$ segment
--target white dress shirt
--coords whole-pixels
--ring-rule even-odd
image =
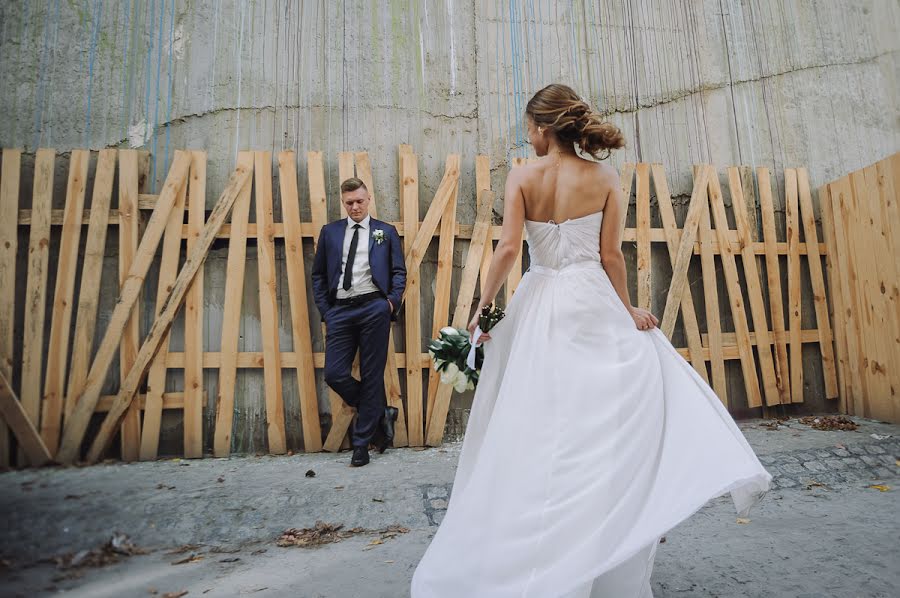
[[[341,268],[341,274],[336,297],[342,299],[378,291],[377,287],[373,281],[369,261],[369,245],[371,218],[368,214],[363,220],[358,223],[348,216],[343,245]],[[344,274],[355,224],[360,224],[357,247],[352,270],[351,287],[346,292],[343,288]]]

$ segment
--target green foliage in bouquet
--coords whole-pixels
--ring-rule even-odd
[[[475,369],[469,368],[466,362],[471,348],[470,337],[468,331],[448,326],[440,330],[439,338],[432,340],[429,344],[429,354],[432,359],[434,370],[440,373],[442,383],[452,385],[457,392],[461,392],[474,389],[477,385],[484,358],[484,352],[483,345],[479,345],[476,349]],[[506,315],[501,308],[491,305],[487,305],[482,308],[479,317],[479,327],[484,333],[490,330]]]
[[[466,360],[471,347],[468,331],[447,326],[440,330],[439,338],[431,340],[428,346],[434,369],[440,374],[442,383],[452,385],[457,392],[461,392],[474,389],[477,383],[479,370],[483,361],[483,347],[477,347],[476,371],[466,366]]]

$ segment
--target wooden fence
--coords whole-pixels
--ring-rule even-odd
[[[837,355],[842,410],[848,413],[900,423],[900,209],[897,204],[900,193],[900,152],[821,187],[819,193],[829,258],[827,264],[835,322]]]
[[[282,222],[274,222],[272,155],[268,152],[240,152],[234,172],[211,213],[206,213],[206,154],[199,151],[177,151],[160,194],[146,194],[147,155],[133,150],[102,150],[97,157],[90,209],[84,209],[90,156],[86,149],[71,152],[64,210],[52,210],[54,150],[36,152],[30,208],[20,208],[21,152],[4,149],[0,182],[0,385],[0,410],[30,462],[80,460],[87,439],[87,461],[97,461],[116,435],[120,438],[123,460],[153,460],[158,454],[162,410],[183,410],[183,455],[199,458],[209,446],[217,457],[231,453],[237,369],[261,368],[264,375],[268,452],[278,455],[287,451],[282,370],[296,370],[304,451],[340,450],[354,412],[330,392],[330,427],[322,429],[315,371],[324,367],[324,354],[313,351],[312,327],[320,324],[308,305],[303,246],[306,239],[314,245],[335,196],[327,197],[323,154],[309,151],[306,156],[311,222],[301,222],[297,157],[291,150],[277,154]],[[819,344],[827,398],[837,398],[838,386],[822,263],[827,246],[819,242],[806,170],[785,170],[786,240],[778,240],[770,170],[757,168],[758,212],[751,169],[732,167],[725,170],[736,229],[730,228],[718,172],[711,165],[697,165],[687,215],[679,228],[663,167],[657,164],[625,164],[621,184],[629,197],[634,189],[635,227],[621,223],[625,242],[636,245],[637,305],[650,308],[652,288],[668,288],[660,326],[671,338],[680,312],[687,346],[678,350],[729,406],[724,362],[739,360],[749,408],[803,402],[802,344]],[[393,330],[385,376],[388,403],[400,409],[395,446],[440,445],[453,392],[431,369],[423,341],[448,323],[462,328],[470,316],[479,282],[486,274],[500,226],[494,224],[489,157],[475,157],[476,216],[473,225],[456,222],[460,183],[460,156],[448,155],[442,180],[421,219],[417,156],[408,145],[399,147],[401,221],[394,223],[404,239],[409,282],[402,319]],[[203,261],[216,238],[228,240],[228,254],[220,348],[203,351]],[[243,291],[247,240],[256,239],[262,352],[237,350]],[[98,346],[94,347],[106,231],[118,225],[119,297]],[[279,347],[279,303],[276,296],[275,246],[284,242],[292,351]],[[376,217],[381,201],[366,152],[343,152],[338,155],[339,179],[358,175],[373,193],[371,212]],[[159,270],[153,325],[142,336],[137,325],[141,287],[153,262]],[[437,236],[437,258],[430,332],[423,334],[422,290],[433,282],[420,280],[422,260]],[[49,326],[49,352],[43,354],[51,227],[62,227]],[[806,256],[815,309],[815,328],[801,329],[801,256]],[[17,226],[29,228],[26,295],[16,297]],[[664,246],[672,270],[671,280],[653,280],[651,245]],[[698,313],[687,272],[694,255],[700,259],[704,313]],[[101,396],[101,387],[116,353],[120,356],[121,386],[116,396]],[[169,350],[169,329],[182,304],[185,308],[183,352]],[[523,250],[505,286],[504,299],[511,298],[526,266]],[[183,392],[164,392],[167,371],[184,370]],[[205,406],[215,410],[214,437],[204,439],[201,422]],[[209,397],[203,386],[203,370],[218,370],[218,393]],[[8,429],[0,424],[0,461],[9,462]],[[651,227],[651,183],[662,226]],[[469,241],[462,263],[454,264],[454,253],[460,240]],[[723,331],[721,313],[730,313],[735,331]],[[405,335],[405,352],[394,351],[395,334]],[[719,297],[717,266],[724,274],[725,297]],[[781,257],[787,262],[787,288],[782,288]],[[16,326],[15,316],[24,304],[24,323]],[[102,422],[98,430],[88,426],[97,413]],[[13,363],[17,343],[21,343],[21,363]],[[110,208],[117,179],[117,209]],[[143,227],[141,210],[153,210]],[[80,270],[81,282],[76,301],[75,280]],[[453,268],[462,269],[454,286]],[[87,224],[86,242],[79,239]]]

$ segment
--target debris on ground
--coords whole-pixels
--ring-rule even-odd
[[[202,545],[198,544],[186,544],[179,547],[173,549],[165,553],[167,555],[174,555],[197,551]]]
[[[883,484],[874,484],[869,486],[869,488],[875,489],[881,492],[887,492],[891,490],[891,487],[887,485]]]
[[[310,469],[311,470],[307,470],[305,474],[305,477],[309,478],[313,478],[316,476],[316,472],[314,470]]]
[[[807,425],[817,430],[832,431],[836,430],[845,431],[851,431],[856,430],[860,427],[857,423],[844,416],[807,416],[799,419],[800,423]]]
[[[192,553],[188,557],[172,562],[171,565],[176,565],[187,564],[197,562],[203,560],[204,556],[200,554]]]
[[[162,598],[181,598],[189,593],[186,589],[181,591],[173,592],[168,592],[162,595]]]
[[[759,423],[759,426],[766,428],[770,431],[775,431],[779,430],[781,426],[785,425],[791,419],[788,417],[776,417],[776,418],[766,421]]]
[[[877,440],[884,440],[891,437],[893,435],[889,434],[879,434],[873,433],[869,436]]]
[[[60,556],[54,559],[58,568],[66,570],[73,569],[80,569],[92,567],[102,567],[119,562],[122,557],[148,553],[134,544],[126,534],[114,533],[110,540],[98,549],[84,550]]]
[[[358,527],[345,530],[343,524],[329,524],[318,520],[313,528],[305,528],[301,529],[293,528],[287,530],[277,539],[276,544],[283,547],[293,546],[304,547],[312,547],[337,542],[356,535],[365,535],[372,534],[380,536],[380,543],[387,539],[393,538],[400,534],[408,533],[410,529],[400,526],[391,526],[378,530],[374,530]]]

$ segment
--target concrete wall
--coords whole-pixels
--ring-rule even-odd
[[[337,151],[368,150],[372,157],[380,211],[386,219],[397,219],[397,144],[410,142],[420,157],[422,214],[435,191],[447,152],[461,153],[463,166],[459,218],[463,223],[474,220],[474,156],[491,154],[495,189],[501,189],[509,159],[528,155],[521,112],[532,93],[549,82],[566,81],[625,131],[629,147],[612,158],[614,164],[638,160],[664,163],[680,216],[689,191],[693,162],[772,167],[779,187],[784,167],[808,166],[813,187],[895,152],[900,146],[897,52],[900,47],[900,4],[894,0],[649,0],[594,2],[587,0],[363,1],[36,0],[0,3],[0,147],[57,148],[141,147],[153,151],[151,185],[158,189],[175,148],[202,148],[209,152],[208,205],[219,195],[239,149],[296,150],[300,157],[302,216],[309,219],[304,172],[306,150],[325,151],[328,189],[337,190]],[[241,374],[237,423],[254,431],[235,446],[246,451],[264,450],[260,371]],[[224,251],[216,249],[209,258],[206,299],[211,320],[220,313],[224,284]],[[255,289],[247,288],[242,349],[259,350]],[[114,302],[114,262],[104,283],[110,291],[104,314]],[[296,386],[286,382],[289,422],[296,402]],[[250,251],[247,280],[255,280],[255,255]],[[216,329],[208,331],[207,345],[217,347]],[[814,399],[822,385],[812,382],[807,394]],[[288,432],[292,445],[299,443],[299,428]],[[283,330],[282,346],[290,347],[290,330]],[[807,361],[815,374],[816,350]],[[430,297],[424,297],[423,314],[430,311]]]

